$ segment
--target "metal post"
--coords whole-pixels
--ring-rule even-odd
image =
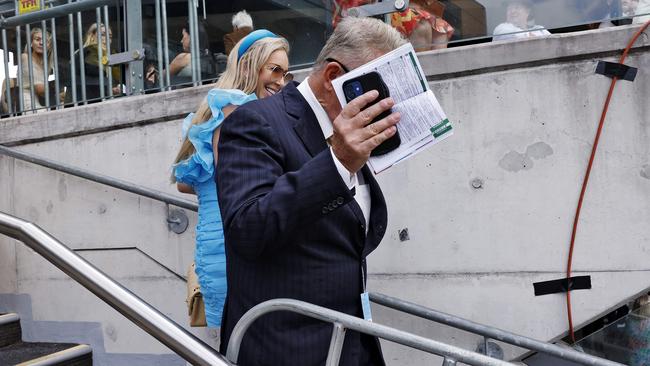
[[[51,21],[52,35],[52,39],[53,61],[55,84],[54,82],[55,90],[55,104],[57,109],[59,109],[60,103],[60,82],[58,62],[58,50],[56,32],[56,23],[55,18],[52,18]]]
[[[156,28],[157,54],[158,68],[158,82],[160,91],[163,91],[164,83],[162,75],[163,66],[162,43],[161,17],[161,7],[160,0],[155,0],[155,6]]]
[[[168,48],[169,44],[168,35],[167,23],[166,4],[166,0],[161,0],[162,25],[163,33],[164,54],[165,70],[165,83],[167,87],[167,90],[171,90],[170,76],[169,67],[170,63],[169,58],[169,52]]]
[[[9,48],[7,46],[7,36],[6,29],[2,29],[2,35],[3,55],[4,69],[5,79],[4,81],[5,85],[5,89],[7,104],[7,111],[8,115],[11,115],[13,110],[12,105],[10,85],[11,87],[11,79],[9,74],[8,59],[8,53]]]
[[[31,110],[34,111],[35,109],[35,100],[34,85],[33,64],[32,55],[32,51],[31,42],[32,44],[31,28],[28,23],[26,26],[26,39],[27,37],[26,45],[27,45],[26,49],[28,61],[28,65],[27,66],[28,70],[28,74],[30,86],[31,106]]]
[[[143,48],[142,39],[142,11],[141,0],[130,0],[126,2],[127,9],[126,14],[126,26],[128,37],[127,50],[139,50]],[[128,64],[127,68],[128,72],[128,88],[131,94],[142,94],[144,90],[143,81],[143,60],[134,60]]]
[[[77,15],[77,31],[79,47],[79,58],[80,66],[79,71],[80,77],[81,91],[81,95],[83,103],[87,104],[86,82],[85,75],[85,58],[84,53],[85,51],[83,45],[84,45],[83,32],[83,25],[80,11],[75,15]]]
[[[199,23],[198,14],[198,0],[192,0],[193,5],[192,12],[193,10],[194,26],[194,33],[193,31],[195,41],[194,44],[194,48],[191,53],[197,57],[193,57],[195,64],[197,79],[197,85],[202,85],[202,81],[201,62],[202,51],[200,41]]]
[[[489,345],[489,338],[484,336],[483,338],[484,346],[484,353],[485,355],[489,355],[488,349]]]
[[[345,327],[341,323],[335,322],[333,325],[333,330],[327,359],[326,366],[338,366],[339,364],[341,354],[346,332]]]
[[[77,99],[76,76],[76,63],[74,57],[75,48],[74,35],[74,18],[71,12],[68,16],[68,28],[69,36],[70,58],[70,74],[72,99],[75,107],[77,105]],[[68,0],[69,3],[72,0]]]
[[[192,83],[193,86],[197,86],[197,73],[196,64],[195,60],[198,56],[195,50],[196,46],[196,42],[195,38],[197,34],[198,28],[196,22],[195,15],[194,0],[188,0],[188,11],[189,25],[190,29],[188,29],[190,36],[190,59],[191,63]]]
[[[445,357],[443,361],[442,366],[456,366],[457,364],[457,363],[454,359],[447,357]]]
[[[111,39],[112,31],[110,28],[108,6],[104,6],[103,10],[104,20],[106,35],[106,60],[110,59],[111,49]],[[109,69],[107,70],[108,82],[108,93],[109,97],[113,97],[113,75],[112,77],[113,66],[109,66]]]
[[[44,91],[45,95],[44,97],[46,110],[50,108],[49,87],[49,68],[48,47],[47,26],[46,21],[42,19],[41,24],[41,32],[43,47],[43,63],[44,85]],[[41,0],[41,9],[45,9],[44,0]]]
[[[21,31],[20,26],[17,26],[16,29],[17,56],[17,65],[18,69],[17,72],[18,94],[18,111],[24,112],[24,106],[23,83],[23,79],[22,60]]]
[[[104,72],[103,54],[104,38],[104,33],[108,32],[105,25],[102,28],[101,16],[101,12],[99,7],[95,9],[97,31],[96,32],[97,39],[98,65],[98,71],[99,83],[100,97],[103,101],[105,97]]]

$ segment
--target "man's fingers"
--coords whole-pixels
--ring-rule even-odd
[[[379,115],[388,110],[394,105],[394,101],[390,98],[386,98],[368,107],[357,115],[354,119],[353,124],[357,127],[362,128],[369,124],[374,119]]]
[[[363,142],[363,147],[369,151],[373,150],[382,143],[393,136],[397,131],[397,126],[390,126],[384,130],[380,133],[370,138]]]
[[[371,124],[363,128],[363,135],[364,139],[372,138],[385,130],[390,127],[393,126],[399,122],[401,117],[399,112],[395,112],[381,120]]]
[[[379,96],[378,91],[374,90],[371,90],[354,99],[347,104],[343,109],[341,113],[344,117],[349,118],[353,118],[368,104],[375,100]]]

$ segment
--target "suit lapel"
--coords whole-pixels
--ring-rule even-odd
[[[317,119],[313,111],[300,92],[296,88],[297,82],[292,82],[283,89],[286,112],[297,121],[294,125],[294,129],[302,142],[312,157],[316,155],[328,147]]]

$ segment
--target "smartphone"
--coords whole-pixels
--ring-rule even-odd
[[[377,98],[366,106],[364,109],[390,96],[388,88],[382,79],[380,74],[373,71],[349,80],[345,81],[342,86],[345,97],[348,103],[359,96],[371,90],[376,90],[380,93]],[[371,152],[371,156],[376,156],[385,154],[399,147],[401,140],[397,131],[393,136],[378,146]],[[386,110],[375,118],[369,124],[374,123],[390,115],[392,110]]]

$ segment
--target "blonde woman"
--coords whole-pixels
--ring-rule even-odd
[[[99,46],[101,43],[102,55],[102,59],[107,58],[108,52],[107,46],[108,40],[112,38],[112,32],[110,27],[106,28],[102,23],[100,29],[102,36],[102,42],[99,42],[98,25],[94,22],[88,29],[86,33],[83,47],[84,53],[84,58],[87,89],[87,99],[95,99],[101,96],[99,89]],[[114,95],[121,93],[121,72],[119,66],[104,66],[103,72],[104,86],[108,84],[108,74],[110,71],[112,78],[112,91]]]
[[[276,94],[284,85],[287,77],[289,45],[287,41],[267,30],[259,30],[251,33],[237,43],[229,56],[226,69],[199,108],[197,112],[189,115],[183,123],[184,140],[175,161],[172,181],[176,182],[179,192],[196,194],[199,202],[199,217],[196,229],[196,250],[195,254],[196,270],[204,299],[207,325],[213,327],[220,327],[226,292],[226,273],[224,239],[215,181],[216,146],[219,140],[219,128],[224,119],[238,106],[252,100]]]
[[[30,35],[32,65],[31,70],[34,93],[34,100],[32,100],[32,94],[30,86],[30,73],[29,58],[27,52],[27,44],[21,56],[22,87],[23,89],[23,105],[25,110],[32,109],[32,102],[34,109],[44,108],[40,102],[45,96],[45,83],[47,82],[44,71],[44,38],[46,38],[47,48],[47,56],[48,75],[52,72],[53,68],[52,38],[49,32],[43,33],[42,28],[32,28]]]

